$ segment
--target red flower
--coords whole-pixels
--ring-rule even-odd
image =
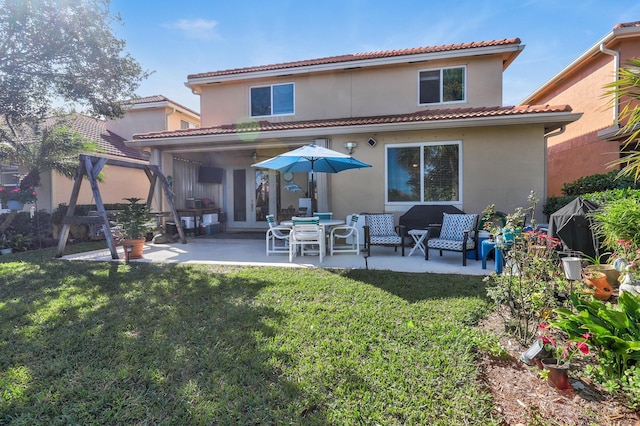
[[[589,350],[588,345],[584,342],[576,342],[576,345],[579,350],[582,354],[587,355],[589,354]]]

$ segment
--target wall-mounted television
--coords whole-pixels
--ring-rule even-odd
[[[224,172],[224,169],[220,168],[204,166],[200,166],[198,174],[198,183],[214,183],[218,184],[222,183],[223,176]]]

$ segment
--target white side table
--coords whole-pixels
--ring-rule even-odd
[[[408,231],[408,234],[411,236],[415,243],[413,247],[408,254],[410,257],[418,247],[425,256],[425,251],[424,240],[428,235],[430,230],[426,229],[413,229]]]

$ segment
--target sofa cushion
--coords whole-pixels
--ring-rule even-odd
[[[444,213],[442,226],[440,234],[440,239],[443,240],[462,241],[464,236],[464,231],[471,230],[477,217],[477,214],[452,214]]]

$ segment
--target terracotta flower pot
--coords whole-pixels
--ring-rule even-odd
[[[144,237],[139,239],[129,239],[121,240],[121,244],[124,248],[125,258],[126,261],[133,259],[139,259],[143,257],[142,253],[145,241],[146,241]]]
[[[554,358],[546,358],[542,360],[542,364],[545,370],[549,372],[548,378],[549,384],[560,390],[567,390],[572,388],[571,383],[570,385],[568,374],[569,364],[558,364],[558,360]]]
[[[608,285],[615,289],[619,287],[619,283],[618,279],[620,275],[620,272],[616,270],[615,265],[605,264],[599,265],[591,265],[587,266],[588,271],[589,270],[601,272],[605,274]]]
[[[590,292],[596,299],[601,300],[608,300],[611,296],[613,292],[611,287],[608,282],[605,274],[601,272],[592,271],[590,272],[585,272],[584,279],[585,283],[591,288]]]

